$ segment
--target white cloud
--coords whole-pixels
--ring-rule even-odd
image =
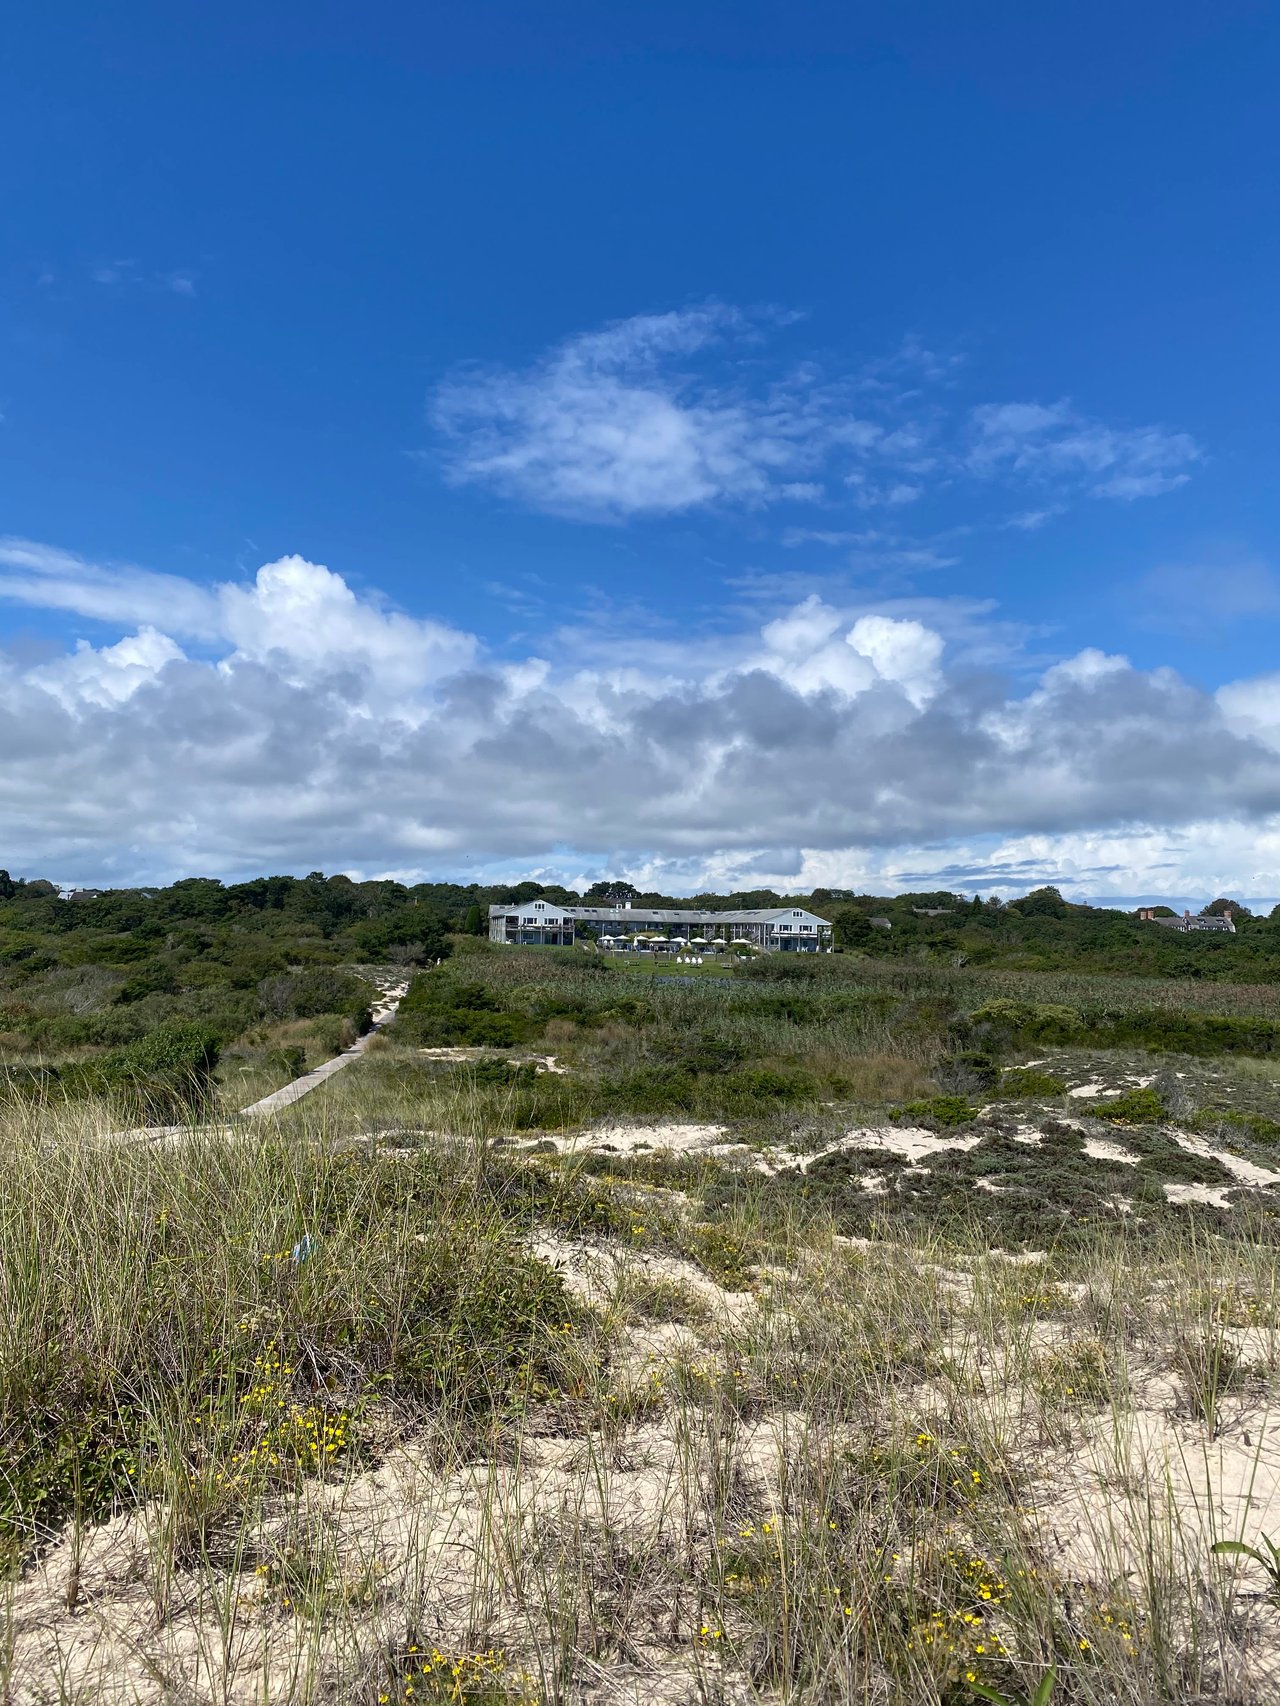
[[[1128,909],[1146,899],[1201,904],[1224,893],[1266,910],[1280,900],[1280,815],[1259,822],[1237,819],[1194,821],[1173,829],[1141,826],[1113,831],[974,838],[940,846],[935,843],[904,845],[890,850],[868,845],[836,849],[803,847],[687,858],[652,858],[608,865],[609,872],[640,886],[678,893],[757,886],[800,892],[821,886],[884,894],[941,889],[964,895],[1014,897],[1042,884],[1054,884],[1065,896]],[[545,869],[544,881],[569,881],[582,867],[558,862]],[[583,880],[595,880],[604,867],[587,865]],[[501,877],[511,881],[522,868],[509,866]]]
[[[49,692],[71,711],[87,705],[108,708],[125,703],[140,687],[155,680],[166,665],[184,658],[183,651],[167,636],[148,626],[114,644],[96,649],[85,641],[80,641],[71,655],[27,671],[26,682]]]
[[[1114,428],[1079,414],[1065,398],[1049,406],[1022,402],[980,405],[970,412],[969,470],[983,477],[1021,478],[1039,484],[1076,486],[1092,495],[1129,500],[1159,495],[1186,483],[1189,469],[1203,454],[1190,435],[1158,427]],[[1038,525],[1043,510],[1014,521],[1012,525]]]
[[[1068,401],[983,404],[964,413],[953,394],[955,366],[910,342],[892,360],[832,374],[811,362],[771,367],[763,331],[783,319],[775,311],[761,317],[714,303],[666,314],[642,315],[567,339],[526,368],[460,370],[436,389],[430,415],[446,446],[445,470],[454,483],[483,485],[537,509],[585,520],[609,522],[725,505],[756,509],[779,500],[899,512],[932,492],[994,480],[1035,489],[1039,501],[1004,524],[1033,529],[1079,494],[1128,499],[1159,494],[1184,483],[1201,452],[1189,435],[1155,426],[1117,428],[1079,413]]]
[[[529,371],[459,374],[438,389],[433,408],[435,424],[455,445],[448,469],[454,481],[484,483],[541,508],[598,520],[677,512],[724,500],[754,506],[779,496],[799,500],[821,491],[799,477],[814,465],[831,424],[817,392],[776,386],[762,397],[697,381],[671,360],[707,351],[741,328],[743,316],[715,304],[675,313],[637,317],[565,342]]]
[[[1121,675],[1132,668],[1127,657],[1117,654],[1107,654],[1097,648],[1086,648],[1074,656],[1050,667],[1043,676],[1043,691],[1048,692],[1063,684],[1090,686],[1106,678]]]
[[[900,684],[916,708],[921,708],[933,697],[941,683],[940,665],[944,648],[942,637],[915,621],[897,620],[878,615],[864,615],[855,622],[847,637],[847,643],[858,653],[870,659],[882,679]]]
[[[1036,509],[1019,512],[1007,518],[1003,525],[1008,528],[1029,532],[1038,530],[1063,512],[1064,506],[1055,504]]]
[[[341,577],[294,554],[261,567],[252,582],[201,587],[181,577],[120,565],[96,565],[74,554],[22,540],[0,538],[0,597],[32,606],[67,611],[97,622],[140,626],[145,633],[169,633],[229,648],[223,667],[241,660],[268,664],[284,679],[302,683],[325,673],[361,673],[371,702],[401,699],[470,664],[476,655],[476,640],[441,622],[413,618],[385,607],[376,597],[360,599]]]
[[[1258,678],[1225,685],[1216,692],[1216,702],[1227,726],[1234,734],[1260,741],[1280,753],[1280,673],[1272,673]]]
[[[135,259],[125,258],[99,262],[90,267],[88,275],[91,282],[105,287],[145,291],[160,290],[187,297],[195,297],[195,275],[188,269],[182,268],[156,272],[146,271]],[[47,279],[42,278],[41,282],[54,282],[50,274]]]
[[[983,890],[1033,870],[1067,873],[1078,891],[1121,893],[1156,887],[1164,858],[1184,889],[1197,874],[1213,889],[1257,888],[1280,835],[1280,677],[1238,682],[1210,696],[1166,668],[1146,672],[1094,648],[1049,665],[1027,690],[972,671],[962,658],[1009,644],[990,615],[968,606],[948,629],[944,601],[859,610],[810,595],[735,633],[631,648],[630,631],[559,636],[552,657],[491,661],[473,635],[389,609],[322,566],[285,556],[246,583],[208,590],[132,568],[120,572],[117,599],[154,609],[158,581],[203,633],[203,654],[183,651],[178,631],[142,619],[121,636],[27,668],[0,658],[0,812],[9,867],[135,877],[280,868],[415,869],[442,875],[481,865],[646,865],[757,882],[783,877],[885,886],[912,869],[981,869]],[[101,613],[113,574],[70,555],[29,545],[13,553],[58,610],[76,592]]]
[[[95,283],[106,286],[112,286],[132,281],[136,276],[136,263],[130,259],[121,259],[95,264],[90,270],[90,278]]]
[[[38,608],[62,610],[107,623],[149,625],[192,637],[212,638],[221,630],[214,593],[181,577],[144,570],[129,564],[95,564],[67,551],[12,537],[0,537],[0,598]]]
[[[335,671],[364,673],[371,703],[402,702],[431,683],[470,665],[477,652],[474,638],[444,624],[385,610],[373,600],[360,600],[340,575],[293,554],[261,568],[250,586],[226,584],[217,587],[221,634],[236,648],[224,668],[244,659],[271,665],[286,680],[300,684]]]

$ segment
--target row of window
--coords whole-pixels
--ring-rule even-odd
[[[815,926],[803,923],[797,926],[783,923],[775,927],[776,933],[789,933],[794,930],[803,933],[813,933]],[[542,927],[550,925],[561,927],[556,921],[534,917],[525,917],[520,920],[521,927]],[[569,927],[566,923],[565,928]]]

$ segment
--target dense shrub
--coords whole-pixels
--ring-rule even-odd
[[[731,1039],[706,1030],[688,1037],[673,1047],[672,1060],[687,1071],[693,1073],[723,1073],[740,1064],[746,1056],[745,1047]]]
[[[219,1055],[218,1038],[207,1029],[190,1021],[177,1021],[160,1027],[140,1040],[94,1061],[56,1069],[47,1087],[67,1097],[99,1096],[109,1099],[123,1115],[147,1123],[163,1123],[182,1119],[203,1109],[209,1100]]]
[[[265,1012],[275,1018],[314,1018],[326,1013],[352,1017],[362,1034],[371,1024],[372,989],[361,979],[332,967],[317,967],[299,972],[280,974],[264,979],[258,986],[258,995]]]
[[[944,1057],[936,1069],[935,1076],[944,1090],[964,1095],[991,1091],[1000,1080],[999,1063],[990,1051],[978,1049],[965,1049]]]
[[[977,1035],[989,1037],[994,1046],[1047,1044],[1065,1045],[1081,1043],[1087,1039],[1087,1030],[1079,1013],[1073,1008],[1059,1004],[1021,1002],[1013,1000],[996,1000],[979,1007],[969,1015],[969,1023]]]
[[[1280,1122],[1258,1113],[1249,1111],[1208,1107],[1196,1114],[1190,1123],[1198,1130],[1212,1131],[1225,1126],[1262,1142],[1274,1142],[1280,1139]]]
[[[1121,1124],[1159,1124],[1167,1118],[1167,1111],[1158,1092],[1150,1087],[1130,1089],[1115,1097],[1101,1100],[1094,1105],[1094,1109],[1100,1116]]]
[[[267,1054],[267,1065],[275,1071],[283,1073],[290,1081],[300,1076],[306,1071],[306,1057],[304,1047],[291,1043],[274,1049]]]
[[[905,1104],[893,1112],[895,1120],[919,1120],[946,1127],[957,1126],[971,1122],[976,1116],[978,1110],[969,1103],[965,1097],[952,1094],[946,1094]]]
[[[1104,1009],[1078,1009],[1061,1004],[995,1000],[978,1007],[969,1016],[969,1029],[998,1047],[1043,1045],[1113,1047],[1135,1046],[1155,1051],[1207,1056],[1229,1053],[1267,1055],[1280,1050],[1280,1023],[1263,1018],[1148,1009],[1117,1012]]]
[[[114,999],[118,1005],[128,1005],[154,994],[171,994],[176,992],[178,986],[172,967],[166,963],[161,962],[146,967],[128,978],[118,989]]]
[[[815,955],[773,953],[755,958],[741,967],[739,975],[745,978],[770,982],[794,982],[813,981],[819,974],[819,964]]]
[[[403,1041],[428,1046],[452,1045],[510,1047],[530,1037],[536,1026],[524,1015],[506,1011],[494,993],[479,983],[456,982],[436,972],[417,975],[399,1007],[395,1024],[396,1035]]]
[[[1066,1094],[1066,1082],[1056,1075],[1041,1069],[1024,1067],[1006,1069],[999,1079],[999,1094],[1001,1098],[1017,1099],[1035,1097],[1052,1097]]]

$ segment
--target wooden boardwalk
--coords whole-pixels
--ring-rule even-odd
[[[293,1080],[281,1089],[241,1109],[240,1113],[248,1117],[270,1115],[296,1103],[360,1057],[364,1053],[372,1039],[393,1018],[407,986],[401,986],[384,994],[383,1000],[373,1008],[373,1025],[370,1031],[337,1056]]]

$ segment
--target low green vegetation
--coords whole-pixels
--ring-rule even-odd
[[[355,1148],[195,1137],[167,1162],[143,1146],[44,1145],[45,1116],[33,1112],[6,1133],[7,1183],[0,1275],[8,1327],[0,1358],[0,1549],[15,1566],[64,1519],[93,1520],[149,1496],[171,1501],[180,1520],[174,1546],[196,1551],[237,1512],[306,1475],[330,1476],[361,1450],[358,1420],[374,1405],[430,1415],[437,1426],[474,1429],[575,1379],[570,1368],[587,1323],[552,1271],[523,1251],[519,1199],[481,1172],[424,1149],[406,1163]]]
[[[0,922],[46,944],[2,961],[5,1179],[0,1229],[0,1696],[16,1700],[253,1698],[388,1705],[587,1706],[607,1689],[634,1697],[808,1706],[1050,1700],[1081,1706],[1267,1705],[1275,1695],[1280,1609],[1270,1599],[1268,1517],[1254,1512],[1276,1389],[1280,1001],[1272,984],[944,960],[923,921],[915,955],[762,956],[700,978],[640,972],[590,951],[491,948],[473,889],[427,930],[428,896],[352,884],[375,913],[352,916],[343,884],[315,877],[279,890],[277,907],[211,885],[181,901],[221,909],[194,940],[158,914],[63,926],[84,903],[9,895]],[[376,979],[410,981],[397,1018],[350,1069],[269,1121],[227,1120],[232,1089],[290,1078],[364,1026]],[[1085,931],[1080,919],[1031,909],[1011,931]]]
[[[422,913],[398,885],[355,885],[342,878],[270,879],[230,886],[197,880],[154,891],[111,891],[90,899],[59,900],[46,883],[14,883],[0,872],[0,1098],[106,1099],[120,1115],[173,1119],[216,1102],[237,1106],[341,1050],[369,1027],[376,980],[389,984],[403,967],[445,956],[449,946],[439,916]]]
[[[1154,1051],[1208,1056],[1232,1053],[1263,1057],[1280,1051],[1280,1021],[1265,1018],[1152,1009],[1118,1009],[1105,1001],[1081,1009],[1057,1003],[999,1000],[979,1005],[969,1016],[974,1033],[1006,1046],[1079,1045],[1109,1048],[1135,1046]]]

